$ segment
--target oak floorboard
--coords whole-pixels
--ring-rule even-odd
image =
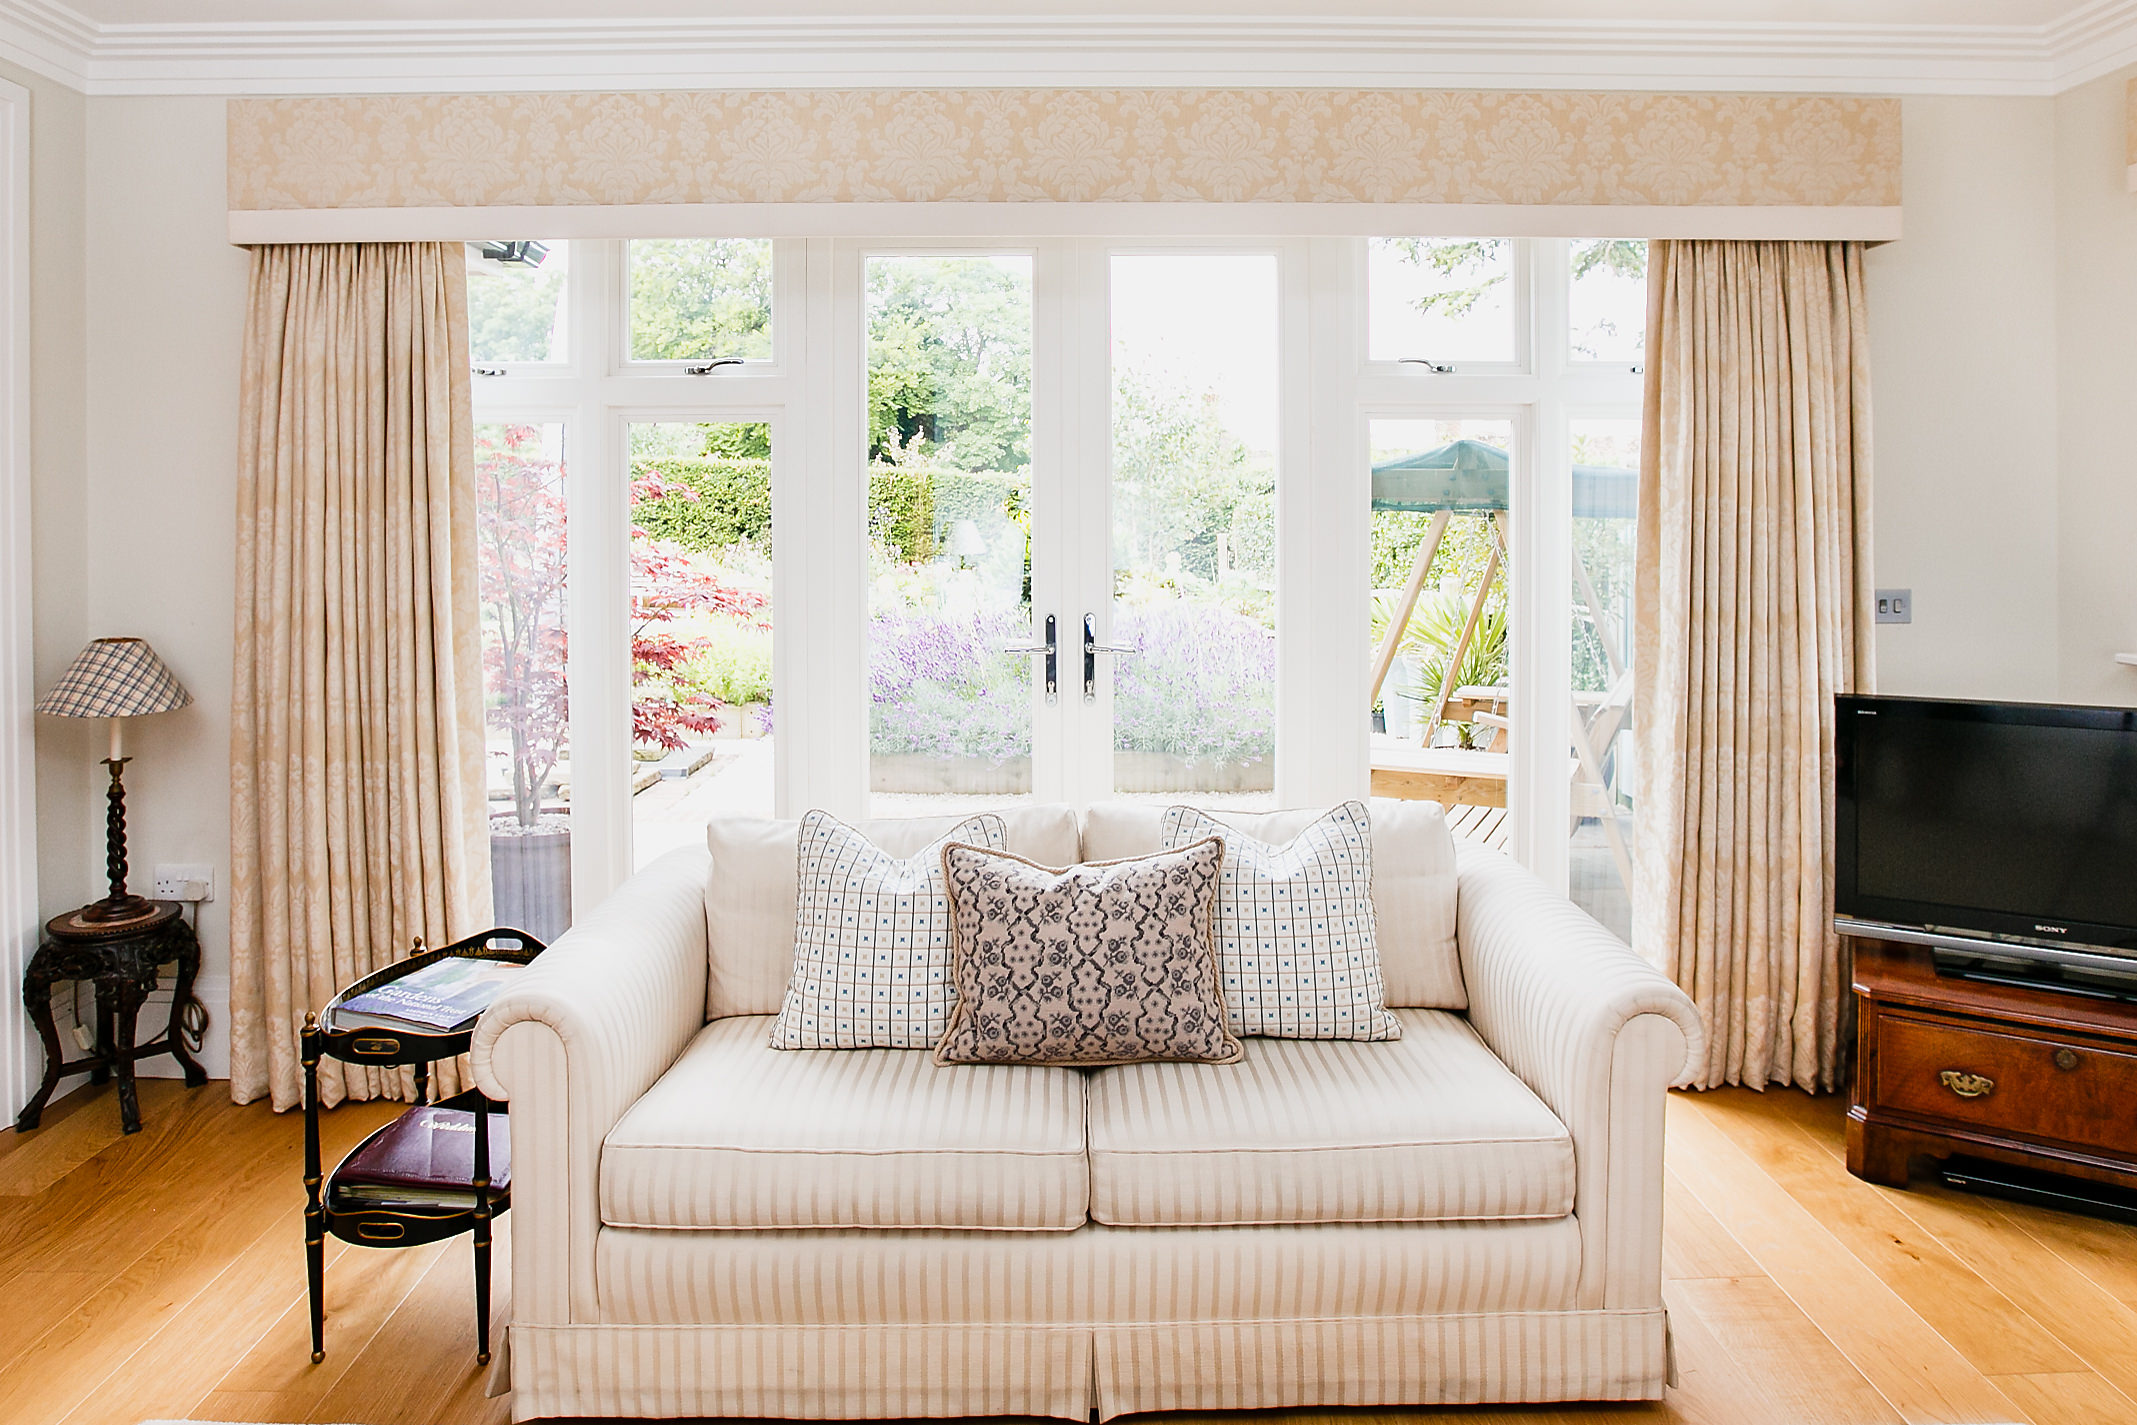
[[[1758,1265],[1712,1213],[1687,1189],[1674,1169],[1665,1169],[1665,1182],[1663,1279],[1667,1280],[1760,1276]]]
[[[1668,1138],[1681,1149],[1676,1164],[1686,1184],[1711,1212],[1727,1215],[1730,1231],[1775,1282],[1905,1420],[1948,1425],[1992,1425],[2024,1419],[2021,1412],[1945,1338],[1727,1136],[1692,1095],[1676,1094],[1669,1105]]]
[[[1997,1386],[2024,1409],[2037,1425],[2124,1425],[2137,1419],[2137,1403],[2094,1372],[2083,1372],[1995,1377]]]
[[[1690,1279],[1669,1284],[1664,1291],[1674,1318],[1681,1311],[1697,1322],[1692,1330],[1709,1334],[1722,1352],[1736,1388],[1727,1402],[1737,1419],[1781,1425],[1895,1425],[1904,1418],[1888,1399],[1784,1290],[1768,1277]]]
[[[1700,1103],[1701,1112],[1984,1375],[2061,1373],[2086,1369],[2086,1363],[2001,1288],[2002,1281],[1986,1278],[1972,1251],[1961,1252],[1909,1210],[1899,1194],[1832,1169],[1833,1161],[1799,1125],[1729,1095],[1711,1095]]]

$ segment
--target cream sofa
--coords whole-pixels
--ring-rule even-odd
[[[771,1051],[766,1040],[792,951],[795,822],[716,821],[706,851],[678,851],[639,873],[551,948],[482,1018],[471,1049],[478,1083],[509,1103],[515,1159],[509,1366],[516,1420],[554,1415],[852,1417],[1040,1415],[1079,1418],[1155,1410],[1651,1398],[1663,1390],[1669,1347],[1661,1291],[1663,1097],[1700,1035],[1695,1009],[1671,983],[1501,854],[1454,845],[1434,804],[1374,802],[1375,897],[1387,983],[1405,1032],[1389,1044],[1247,1040],[1243,1063],[1110,1068],[937,1067],[925,1051]],[[1157,850],[1158,808],[1114,805],[1009,812],[1009,849],[1049,864]],[[863,824],[885,849],[908,855],[946,828],[942,819]],[[1310,812],[1241,821],[1269,841],[1295,834]]]

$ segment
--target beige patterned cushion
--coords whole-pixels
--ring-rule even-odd
[[[1400,1040],[1379,1042],[1248,1039],[1242,1064],[1222,1070],[1191,1064],[1147,1064],[1103,1070],[1092,1077],[1088,1107],[1093,1220],[1117,1226],[1221,1226],[1287,1223],[1472,1221],[1561,1217],[1573,1208],[1574,1154],[1568,1130],[1456,1014],[1405,1009]]]
[[[767,1045],[768,1017],[743,1017],[711,1023],[608,1133],[599,1153],[599,1207],[606,1226],[678,1229],[917,1228],[1066,1231],[1085,1222],[1088,1189],[1083,1076],[1066,1068],[938,1067],[925,1050],[777,1051]]]
[[[1242,1047],[1225,1027],[1215,956],[1216,890],[1225,847],[1214,836],[1170,853],[1125,861],[1050,868],[1001,852],[952,843],[942,853],[952,907],[957,1003],[935,1057],[943,1064],[1107,1065],[1171,1059],[1224,1064],[1238,1060]]]

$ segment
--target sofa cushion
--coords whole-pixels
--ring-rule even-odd
[[[707,1025],[672,1066],[608,1133],[600,1155],[599,1207],[608,1226],[682,1229],[907,1228],[1070,1230],[1085,1222],[1088,1193],[1083,1076],[1070,1069],[984,1066],[938,1067],[926,1050],[779,1051],[768,1047],[769,1016],[726,1018]]]
[[[1549,1109],[1491,1053],[1463,1018],[1446,1012],[1404,1009],[1401,1039],[1381,1042],[1247,1039],[1243,1061],[1228,1068],[1165,1062],[1104,1069],[1093,1076],[1088,1104],[1092,1218],[1116,1226],[1250,1225],[1287,1223],[1468,1221],[1562,1217],[1572,1210],[1574,1161],[1570,1135]]]
[[[1456,869],[1454,844],[1439,804],[1373,797],[1368,804],[1372,826],[1373,904],[1387,1006],[1461,1010],[1469,1006],[1456,945]],[[1154,804],[1102,803],[1089,807],[1083,817],[1082,854],[1089,861],[1145,855],[1161,848],[1163,807]],[[1271,845],[1287,844],[1328,811],[1325,807],[1242,815],[1227,811],[1220,818],[1246,834]]]
[[[795,948],[799,820],[720,816],[707,824],[707,841],[711,856],[706,891],[708,962],[706,1019],[779,1013],[789,982]],[[1067,865],[1080,859],[1078,826],[1074,810],[1058,803],[1001,808],[1006,830],[1005,850],[1047,865]],[[961,815],[862,820],[854,827],[892,857],[910,857],[966,819]]]

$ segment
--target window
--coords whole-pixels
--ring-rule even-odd
[[[1620,505],[1637,458],[1645,247],[1620,241],[1316,237],[1233,242],[1063,237],[973,245],[725,238],[470,244],[470,316],[480,448],[491,795],[499,841],[549,838],[546,862],[500,849],[499,901],[538,933],[529,884],[550,897],[551,925],[724,813],[914,814],[1012,802],[1136,797],[1242,807],[1318,804],[1357,794],[1406,756],[1428,763],[1464,834],[1496,841],[1622,927],[1631,854],[1628,643],[1632,521]]]

